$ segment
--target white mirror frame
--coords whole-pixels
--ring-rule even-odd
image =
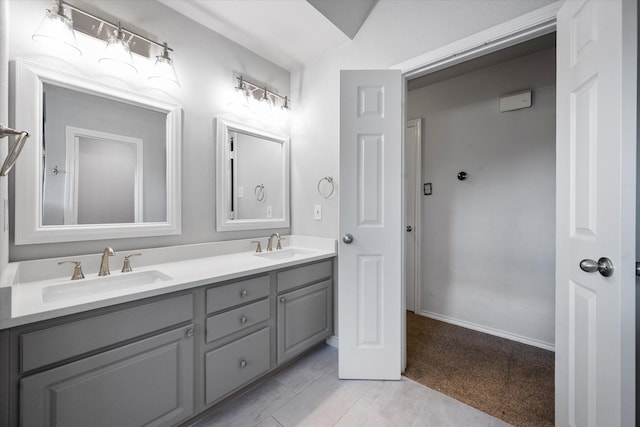
[[[216,118],[215,122],[216,132],[216,231],[223,231],[250,230],[277,228],[288,228],[290,224],[290,195],[289,172],[289,152],[290,138],[286,135],[269,132],[238,122],[224,118]],[[227,215],[230,209],[228,191],[232,184],[229,168],[229,152],[226,142],[230,131],[235,131],[282,143],[282,180],[283,184],[282,195],[282,207],[283,217],[266,219],[229,219]]]
[[[29,137],[15,167],[15,245],[155,236],[181,234],[181,199],[180,195],[181,183],[181,121],[182,111],[179,105],[148,97],[122,88],[64,72],[21,59],[15,59],[15,122],[16,128],[28,130]],[[43,184],[42,147],[43,136],[42,123],[43,95],[43,83],[59,86],[153,110],[167,114],[166,129],[166,222],[158,222],[119,224],[91,224],[43,226],[42,215]]]

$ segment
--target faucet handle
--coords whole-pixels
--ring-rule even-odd
[[[256,240],[255,241],[251,241],[251,243],[255,243],[257,244],[256,251],[254,252],[260,253],[262,252],[261,243],[260,241]]]
[[[277,244],[276,248],[277,250],[281,250],[282,248],[281,244],[281,240],[287,240],[283,237],[278,236]]]
[[[74,264],[74,270],[72,275],[71,280],[77,280],[82,279],[85,277],[82,270],[80,261],[74,261],[68,260],[70,261],[62,261],[58,262],[58,265],[67,264]]]
[[[130,258],[136,256],[140,256],[143,254],[141,253],[134,253],[128,255],[124,257],[123,267],[121,271],[122,272],[131,272],[132,270],[130,263]]]

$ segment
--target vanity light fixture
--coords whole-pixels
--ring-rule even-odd
[[[156,57],[153,73],[149,76],[149,80],[154,81],[165,81],[170,82],[179,87],[180,86],[175,69],[173,65],[173,60],[169,56],[169,51],[171,50],[166,43],[164,43],[161,54]]]
[[[133,59],[130,48],[129,42],[125,39],[125,35],[119,21],[117,27],[110,36],[102,56],[99,60],[100,64],[105,64],[119,72],[126,73],[137,73],[137,70],[133,63]]]
[[[228,106],[233,108],[248,109],[249,107],[249,100],[252,95],[247,88],[247,87],[242,76],[238,76],[238,84],[235,88],[232,98],[228,104]]]
[[[245,79],[242,75],[235,77],[238,81],[238,86],[236,86],[236,92],[235,97],[239,93],[250,102],[246,104],[251,107],[252,100],[256,109],[267,114],[272,114],[277,113],[276,108],[277,103],[280,102],[279,112],[284,113],[285,118],[291,108],[288,96],[282,96],[267,89],[267,87],[262,87]],[[260,95],[257,101],[253,93],[257,93]],[[236,105],[235,99],[228,105]]]
[[[55,0],[53,10],[48,10],[44,19],[33,35],[33,39],[37,41],[52,40],[67,46],[77,54],[82,54],[76,42],[74,29],[90,36],[107,42],[104,54],[98,61],[102,64],[108,64],[130,72],[137,71],[133,61],[132,52],[147,58],[152,58],[151,47],[154,46],[160,49],[160,54],[156,56],[154,69],[148,80],[158,82],[165,81],[180,86],[174,67],[173,62],[168,53],[174,51],[165,43],[159,43],[130,30],[122,28],[119,22],[115,24],[77,7],[63,0]],[[63,32],[59,31],[54,32],[48,28],[67,29]],[[65,8],[69,10],[69,17],[65,13]]]
[[[285,96],[282,104],[278,112],[278,114],[281,118],[285,122],[288,118],[290,110],[288,96]]]
[[[274,104],[269,96],[269,92],[266,87],[263,90],[263,94],[259,101],[258,107],[260,112],[266,116],[273,115],[274,111]]]
[[[68,52],[75,55],[80,56],[82,53],[78,46],[73,27],[72,18],[66,15],[62,1],[58,1],[51,10],[47,9],[45,16],[37,29],[32,36],[33,40],[50,45],[55,46]]]

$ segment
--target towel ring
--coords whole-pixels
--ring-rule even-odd
[[[322,197],[326,199],[330,198],[334,194],[335,188],[335,182],[332,176],[327,176],[320,179],[317,186],[318,194]],[[326,184],[324,186],[323,184],[326,180]]]
[[[260,202],[264,200],[265,195],[265,191],[264,184],[258,184],[254,189],[254,193],[256,197],[256,200]]]

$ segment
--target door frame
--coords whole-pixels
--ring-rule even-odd
[[[400,69],[403,78],[402,123],[408,123],[406,115],[407,89],[408,81],[512,46],[556,31],[556,16],[563,2],[559,1],[485,30],[421,55],[392,66],[391,69]],[[415,306],[420,309],[420,287],[416,286]],[[406,293],[407,283],[406,278],[403,274],[402,288]],[[420,210],[416,218],[416,229],[420,229]],[[406,233],[402,234],[402,244],[403,252],[406,245]],[[406,343],[403,349],[403,360],[406,360]],[[403,156],[405,155],[406,137],[403,141]],[[403,206],[406,206],[406,194],[403,194]],[[403,220],[406,226],[406,214],[403,214]],[[403,253],[403,271],[406,260]],[[402,333],[406,334],[406,321]],[[421,274],[419,265],[417,265],[418,275]],[[402,295],[405,303],[407,295]],[[416,178],[421,181],[420,175]],[[418,207],[422,204],[416,203]]]
[[[557,14],[563,2],[559,1],[538,9],[444,46],[395,65],[390,68],[401,70],[403,83],[402,104],[402,123],[407,123],[406,110],[408,81],[491,53],[556,31]],[[403,294],[403,309],[406,302],[406,292],[405,261],[406,233],[403,232],[401,246],[403,252],[402,256],[403,270],[402,284]],[[403,327],[401,333],[403,337],[402,350],[403,371],[406,364],[406,317],[403,316]],[[403,220],[406,226],[406,215],[404,211],[406,191],[403,187]],[[406,139],[403,138],[403,145],[402,152],[405,156]],[[418,295],[415,304],[419,305]],[[417,228],[421,218],[418,217]]]
[[[532,39],[556,31],[557,14],[563,4],[562,0],[551,4],[511,20],[424,54],[392,66],[391,68],[400,69],[403,77],[405,90],[402,105],[403,123],[406,123],[406,109],[407,81],[484,55]],[[406,346],[403,350],[403,357],[406,357]],[[403,233],[402,248],[405,245]],[[406,333],[406,324],[402,334]],[[630,415],[626,413],[622,417]]]
[[[408,310],[412,310],[417,315],[421,310],[420,300],[421,296],[420,286],[418,284],[421,277],[421,264],[416,261],[421,259],[421,205],[422,163],[421,159],[422,155],[421,149],[422,137],[422,118],[407,120],[404,142],[405,146],[404,155],[406,165],[407,156],[406,143],[408,135],[412,133],[416,146],[413,152],[414,156],[414,175],[407,178],[414,181],[414,219],[411,224],[407,224],[407,213],[404,214],[405,227],[412,224],[414,236],[414,266],[413,270],[414,280],[414,285],[413,294],[414,302],[413,307],[404,307]],[[405,276],[404,290],[408,293],[407,281]],[[406,260],[403,259],[403,265],[406,266]],[[409,196],[405,190],[404,197]],[[404,301],[408,300],[405,294]]]
[[[405,82],[448,67],[471,60],[502,49],[554,32],[556,28],[556,17],[563,1],[558,1],[546,6],[449,44],[392,66],[391,69],[399,69],[402,73]],[[407,115],[403,107],[403,115]]]

